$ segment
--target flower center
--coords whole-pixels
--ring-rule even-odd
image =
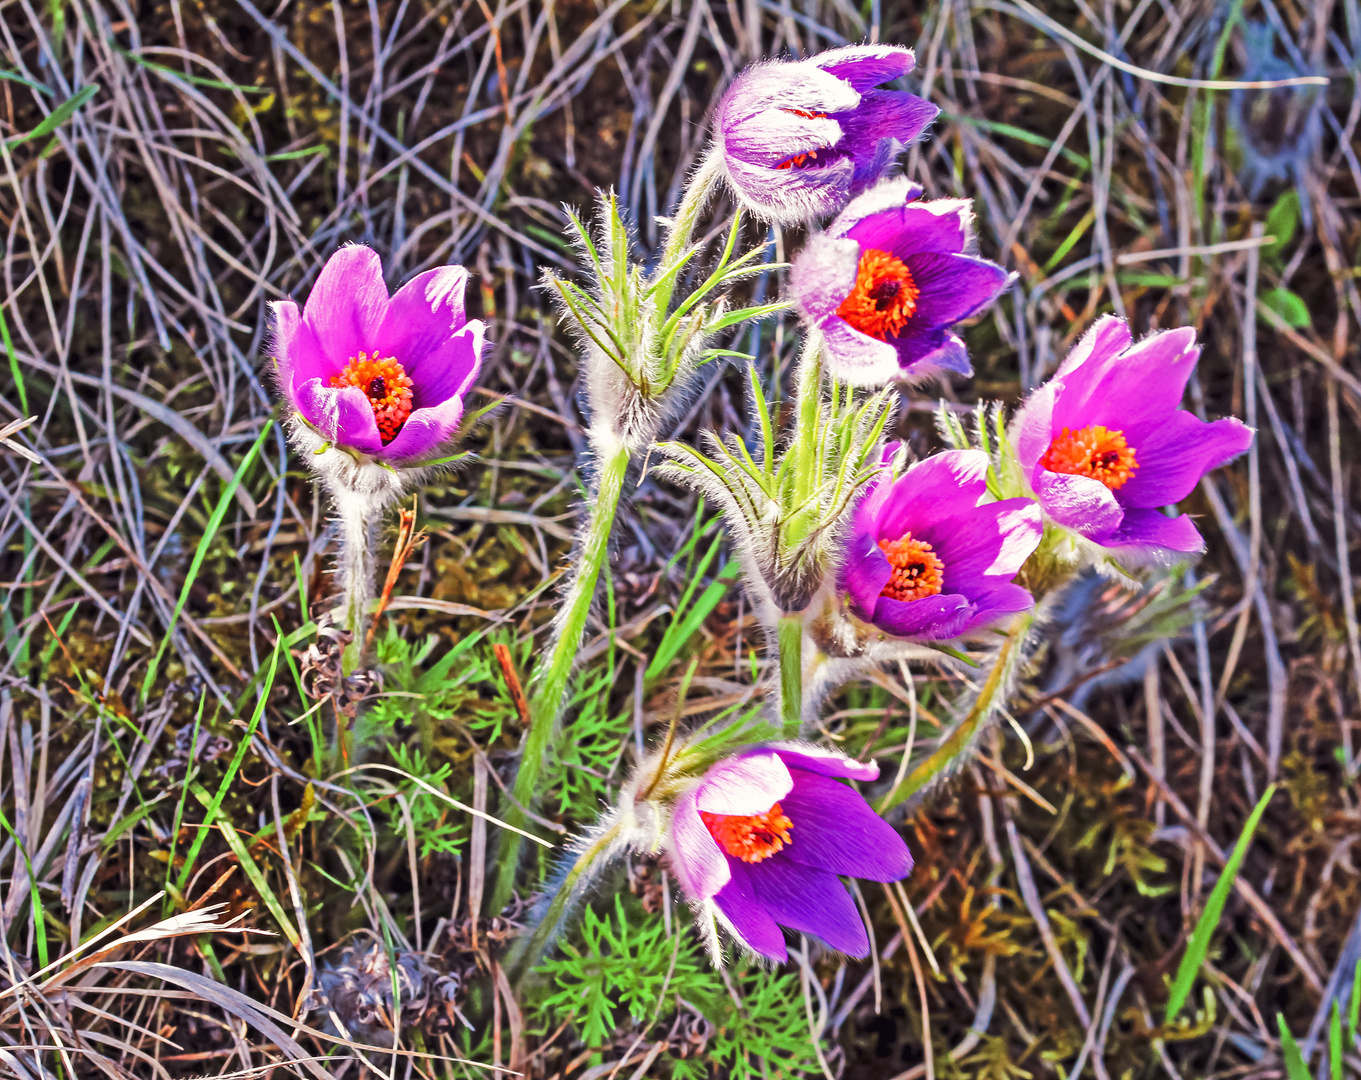
[[[777,853],[790,842],[791,820],[783,814],[778,801],[766,812],[754,815],[724,815],[700,811],[701,817],[712,836],[727,853],[747,863],[757,863]]]
[[[891,253],[876,249],[865,249],[859,260],[856,280],[850,293],[838,308],[836,314],[857,330],[881,341],[898,334],[916,312],[920,291],[908,266]]]
[[[879,540],[878,545],[888,559],[893,571],[892,576],[881,592],[882,596],[901,601],[917,600],[939,594],[942,590],[944,564],[934,552],[931,544],[912,538],[910,531],[895,541]]]
[[[355,358],[351,358],[339,374],[331,377],[330,387],[358,387],[364,392],[370,403],[382,441],[385,445],[394,439],[413,409],[412,381],[400,363],[394,357],[380,358],[376,350],[371,357],[362,352]]]
[[[1073,432],[1067,426],[1052,442],[1039,464],[1051,472],[1084,476],[1098,480],[1113,491],[1125,484],[1137,467],[1135,452],[1128,444],[1123,433],[1118,430],[1111,430],[1099,425],[1092,425]]]

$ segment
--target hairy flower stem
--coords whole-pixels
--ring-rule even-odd
[[[784,616],[779,621],[777,629],[780,678],[780,718],[784,739],[795,739],[799,736],[803,710],[803,622],[798,616]]]
[[[630,458],[629,448],[621,443],[602,464],[579,556],[571,568],[550,654],[533,690],[530,702],[530,727],[524,739],[521,759],[513,789],[513,802],[504,816],[513,827],[524,828],[528,823],[522,808],[531,806],[576,660],[602,568],[608,556],[609,541]],[[509,902],[523,841],[519,835],[507,832],[504,836],[499,874],[492,900],[492,911],[499,911]]]
[[[703,211],[721,174],[722,168],[721,152],[711,149],[687,182],[681,201],[669,225],[658,273],[663,273],[675,263],[691,240],[699,216]]]
[[[342,625],[352,636],[342,658],[342,672],[348,676],[358,667],[363,655],[368,607],[374,595],[375,563],[378,529],[386,503],[376,506],[374,498],[342,488],[331,491],[337,519],[339,544],[336,575],[343,602]]]
[[[971,709],[943,743],[880,801],[875,810],[881,815],[905,801],[960,764],[1000,702],[1005,696],[1022,655],[1024,642],[1035,621],[1034,613],[1030,613],[1019,617],[999,649],[992,668],[983,684]]]
[[[520,938],[508,956],[504,966],[517,981],[525,975],[535,961],[540,958],[567,912],[568,906],[590,880],[589,873],[598,860],[608,856],[623,831],[623,822],[617,822],[592,840],[582,851],[554,893],[549,904],[532,935]]]

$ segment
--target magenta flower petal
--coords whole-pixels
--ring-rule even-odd
[[[1169,518],[1155,509],[1132,508],[1126,511],[1119,527],[1114,531],[1098,540],[1103,546],[1118,550],[1127,548],[1132,556],[1137,557],[1149,550],[1164,550],[1184,554],[1195,554],[1204,550],[1204,541],[1189,515],[1184,514]]]
[[[997,264],[963,255],[928,252],[909,255],[906,261],[921,292],[915,317],[927,325],[946,326],[970,317],[991,304],[1005,288],[1010,278],[1010,274]]]
[[[1051,380],[1034,390],[1024,401],[1012,427],[1010,436],[1017,459],[1025,469],[1032,469],[1048,449],[1052,441],[1054,403],[1064,384],[1056,374]]]
[[[461,393],[469,370],[476,370],[480,352],[471,343],[458,340],[468,323],[464,306],[464,294],[468,277],[466,269],[460,266],[444,266],[420,274],[404,285],[392,296],[374,346],[383,355],[412,358],[403,364],[414,381],[413,391],[434,399],[441,399],[451,393]],[[436,388],[434,379],[445,384]],[[448,348],[457,340],[459,348]],[[426,403],[418,398],[417,408]]]
[[[871,782],[878,779],[880,770],[875,762],[860,762],[835,751],[810,744],[775,742],[766,744],[767,749],[773,751],[791,770],[795,769],[825,777],[854,779],[866,782]]]
[[[862,956],[868,945],[855,905],[836,874],[862,875],[875,880],[897,880],[911,871],[912,859],[900,835],[871,810],[860,795],[837,778],[877,779],[879,771],[876,764],[858,762],[830,750],[798,743],[772,743],[753,747],[719,762],[674,802],[666,850],[678,881],[691,899],[712,901],[747,948],[778,961],[787,956],[781,926],[816,935],[835,949]]]
[[[281,390],[294,411],[338,446],[390,462],[406,462],[430,456],[456,433],[463,414],[463,398],[476,378],[485,341],[483,323],[467,321],[463,299],[468,274],[462,267],[446,266],[420,274],[389,299],[377,252],[355,244],[338,250],[328,259],[300,315],[291,301],[274,304],[274,351]]]
[[[936,522],[930,522],[919,534],[940,548],[949,545],[951,556],[943,571],[944,589],[948,591],[963,590],[978,578],[989,577],[1009,581],[1017,574],[1038,544],[1043,532],[1043,517],[1040,508],[1029,498],[1017,498],[977,506]]]
[[[1010,581],[1040,542],[1043,532],[1041,512],[1026,498],[986,503],[988,456],[980,451],[946,451],[918,463],[895,480],[887,470],[874,481],[856,509],[839,580],[853,613],[891,636],[919,640],[948,640],[981,628],[1030,605],[1030,594]],[[933,584],[901,593],[894,569]]]
[[[963,344],[950,328],[994,303],[1011,279],[999,265],[965,253],[973,247],[968,203],[961,200],[914,201],[921,189],[902,180],[885,182],[853,200],[820,237],[814,237],[793,262],[789,277],[791,297],[806,320],[823,333],[825,358],[832,375],[854,385],[870,385],[896,379],[913,380],[946,370],[966,375],[973,373]],[[848,270],[853,257],[857,269],[853,277]],[[854,255],[846,242],[856,244]]]
[[[1135,344],[1124,321],[1108,315],[1096,321],[1061,365],[1054,379],[1030,396],[1015,420],[1011,436],[1019,463],[1045,514],[1057,524],[1082,534],[1120,558],[1133,562],[1197,552],[1204,544],[1189,519],[1164,517],[1154,509],[1186,498],[1204,475],[1250,447],[1253,432],[1232,417],[1208,425],[1179,407],[1199,354],[1193,329],[1182,328],[1154,333]]]
[[[692,787],[679,796],[674,807],[671,833],[673,848],[672,867],[685,894],[704,901],[714,896],[731,880],[730,859],[715,842],[700,816],[696,802],[697,788]]]
[[[720,102],[715,117],[716,140],[725,177],[740,201],[763,219],[789,225],[836,210],[857,191],[875,182],[885,171],[899,146],[916,140],[939,111],[933,105],[905,92],[873,89],[911,69],[912,51],[894,46],[853,46],[799,61],[777,61],[752,65],[740,73]]]
[[[714,902],[730,923],[737,935],[748,948],[762,956],[781,963],[787,959],[787,949],[783,934],[765,903],[757,894],[746,865],[736,860],[729,860],[732,865],[732,878],[713,898]]]
[[[293,404],[300,414],[330,441],[375,456],[382,452],[383,446],[369,400],[360,389],[355,387],[335,388],[326,386],[318,379],[312,379],[297,389]]]
[[[752,815],[764,812],[788,793],[793,783],[789,770],[778,755],[768,752],[731,758],[710,769],[699,791],[696,804],[699,810],[711,813],[730,815]]]
[[[930,641],[955,639],[978,622],[979,607],[963,594],[942,594],[905,601],[883,596],[879,597],[869,621],[889,635],[900,638]]]
[[[1120,351],[1106,353],[1070,370],[1063,378],[1062,404],[1055,407],[1054,423],[1060,429],[1065,426],[1075,429],[1094,423],[1121,429],[1135,446],[1156,430],[1179,408],[1187,382],[1193,373],[1200,352],[1193,328],[1185,327],[1157,333]],[[1156,370],[1157,378],[1149,378]]]
[[[925,529],[934,521],[939,521],[976,506],[986,493],[986,479],[989,462],[987,455],[979,451],[951,450],[935,454],[913,465],[896,484],[888,488],[893,494],[886,497],[873,523],[866,522],[866,531],[871,532],[875,541],[896,539],[906,532]],[[863,517],[857,513],[857,524]]]
[[[1173,504],[1187,497],[1206,473],[1246,451],[1251,445],[1254,433],[1236,418],[1226,418],[1208,424],[1188,411],[1178,411],[1159,429],[1151,432],[1136,444],[1136,451],[1140,456],[1140,466],[1119,492],[1125,507],[1156,508]]]
[[[1123,511],[1114,493],[1103,482],[1089,477],[1040,470],[1033,481],[1036,494],[1045,510],[1057,523],[1084,535],[1093,536],[1109,532],[1118,527]]]
[[[1023,586],[1007,582],[987,591],[980,596],[975,614],[961,630],[961,635],[983,629],[997,621],[998,615],[1018,614],[1029,610],[1034,604],[1034,598]]]
[[[892,578],[893,568],[887,557],[878,546],[877,537],[869,532],[856,532],[847,543],[847,559],[841,574],[840,586],[847,594],[853,609],[866,618],[871,618],[879,598]]]
[[[865,957],[869,950],[869,940],[862,918],[851,896],[833,873],[777,858],[744,867],[757,898],[776,922],[791,929],[816,936],[834,949],[854,957]]]
[[[464,410],[462,397],[451,396],[430,407],[416,409],[411,413],[394,439],[383,447],[382,456],[391,461],[407,461],[431,456],[445,442],[456,433]]]
[[[377,333],[388,305],[388,294],[382,273],[380,256],[373,249],[359,245],[349,245],[339,249],[327,261],[313,286],[303,311],[303,320],[315,335],[318,346],[333,367],[331,373],[338,372],[351,359],[375,348]]]
[[[854,240],[861,247],[888,251],[904,260],[917,253],[963,253],[971,241],[971,202],[960,199],[943,199],[924,202],[918,201],[922,189],[913,185],[904,190],[903,197],[873,209],[869,205],[872,192],[854,201],[829,227],[828,233]],[[902,186],[902,180],[880,186],[884,192]]]
[[[884,882],[896,881],[907,876],[913,867],[912,857],[898,832],[870,808],[858,793],[833,779],[795,769],[795,786],[780,803],[786,814],[797,823],[798,834],[785,850],[791,861],[842,875]]]
[[[1132,334],[1126,321],[1114,315],[1103,315],[1097,319],[1072,348],[1056,372],[1056,377],[1062,379],[1095,357],[1104,357],[1117,355],[1130,347],[1133,341]]]
[[[906,75],[914,68],[915,58],[912,50],[895,46],[894,45],[850,45],[827,50],[811,58],[811,62],[818,68],[850,84],[855,91],[863,92]]]

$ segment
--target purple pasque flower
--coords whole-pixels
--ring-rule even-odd
[[[389,297],[378,252],[362,245],[347,245],[328,258],[301,312],[294,301],[274,302],[274,352],[281,389],[298,416],[334,445],[386,462],[412,461],[426,456],[455,433],[463,413],[463,398],[478,374],[484,341],[484,323],[466,318],[463,299],[468,273],[462,266],[443,266],[418,275]]]
[[[920,97],[901,91],[875,89],[910,72],[914,64],[913,51],[890,45],[853,45],[829,50],[800,61],[773,61],[753,64],[740,73],[719,104],[715,124],[721,167],[736,196],[759,218],[790,225],[837,210],[852,195],[880,178],[900,145],[915,141],[940,110]]]
[[[1135,345],[1125,320],[1110,315],[1098,319],[1069,353],[1053,378],[1029,397],[1014,420],[1012,440],[1025,479],[1049,519],[1132,562],[1164,560],[1202,551],[1204,542],[1189,516],[1166,517],[1159,509],[1184,499],[1206,473],[1247,450],[1254,432],[1234,417],[1207,423],[1179,407],[1199,355],[1193,328],[1185,327],[1153,333]]]
[[[923,189],[903,178],[886,181],[852,201],[823,233],[814,236],[795,260],[790,271],[790,292],[803,315],[822,333],[828,370],[840,380],[859,386],[879,385],[894,380],[912,381],[945,369],[969,376],[973,374],[964,344],[949,328],[992,304],[1011,279],[1003,267],[969,253],[975,248],[969,200],[917,201]]]
[[[870,484],[855,511],[840,579],[854,614],[895,638],[943,642],[980,629],[1033,606],[1032,594],[1012,580],[1042,539],[1042,512],[1026,497],[986,503],[989,455],[979,450],[950,450],[918,462],[895,479],[888,469]],[[896,452],[896,444],[889,444],[885,458]]]
[[[839,782],[838,777],[873,782],[879,775],[878,765],[855,761],[828,749],[793,743],[768,743],[719,761],[676,799],[669,831],[670,864],[689,898],[713,907],[740,941],[757,954],[781,962],[788,958],[781,926],[814,935],[841,952],[860,958],[868,954],[869,940],[857,907],[837,875],[887,882],[908,876],[914,861],[899,833],[879,817],[855,790]]]

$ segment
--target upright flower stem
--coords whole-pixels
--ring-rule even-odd
[[[721,153],[712,148],[688,181],[680,203],[668,229],[659,271],[663,272],[675,263],[691,240],[698,217],[708,203],[712,190],[721,172]]]
[[[532,804],[549,746],[561,709],[594,597],[599,576],[608,555],[609,541],[630,458],[629,448],[621,443],[602,464],[579,557],[571,570],[551,650],[530,699],[530,727],[524,739],[522,754],[512,793],[514,801],[504,816],[513,827],[524,828],[528,822],[522,808]],[[492,911],[500,911],[510,900],[523,839],[515,833],[505,832],[499,874],[492,900]]]
[[[506,821],[523,829],[526,823],[525,809],[533,803],[543,765],[562,708],[602,568],[608,556],[608,546],[633,446],[650,443],[653,434],[620,436],[615,427],[623,418],[606,417],[603,424],[593,425],[592,440],[602,465],[580,553],[570,571],[551,651],[536,680],[530,703],[530,723],[512,793],[513,803],[506,812]],[[657,301],[663,319],[678,276],[670,273],[685,253],[699,219],[723,170],[719,152],[711,150],[688,180],[677,211],[668,228],[660,263],[651,278],[669,282]],[[502,909],[511,898],[522,842],[518,834],[505,832],[496,886],[491,899],[493,912]],[[641,357],[632,370],[646,371]]]
[[[798,738],[803,708],[802,666],[803,662],[803,622],[798,616],[790,615],[779,619],[777,634],[778,641],[780,680],[780,716],[783,736],[788,739]]]
[[[365,624],[368,607],[374,593],[375,553],[378,527],[381,520],[381,508],[375,513],[374,500],[338,486],[331,494],[337,517],[339,544],[336,574],[343,601],[343,627],[353,635],[343,655],[342,668],[345,675],[352,673],[361,659],[365,637]]]

